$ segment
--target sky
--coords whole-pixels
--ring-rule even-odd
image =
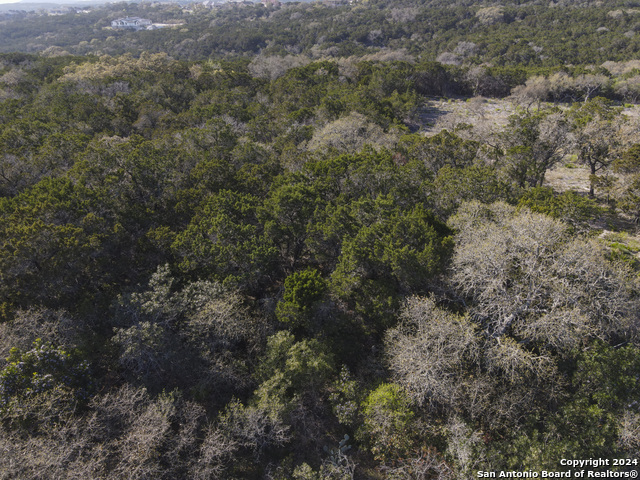
[[[16,3],[20,0],[0,0],[0,4],[12,3]]]

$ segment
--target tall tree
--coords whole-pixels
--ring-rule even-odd
[[[546,172],[556,164],[563,156],[568,139],[569,129],[565,118],[558,108],[542,108],[535,110],[529,110],[518,112],[510,117],[508,125],[500,136],[505,160],[505,167],[510,177],[521,187],[529,186],[534,187],[543,185]]]
[[[591,178],[589,195],[593,198],[597,179],[597,173],[609,167],[619,154],[622,142],[620,135],[620,130],[626,118],[621,112],[620,108],[614,107],[610,101],[600,97],[596,97],[581,104],[575,104],[569,113],[571,128],[574,138],[574,142],[578,157],[578,162],[588,166],[590,170]]]

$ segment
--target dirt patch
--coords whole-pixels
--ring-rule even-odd
[[[508,98],[504,99],[494,99],[482,97],[448,99],[434,97],[429,99],[417,113],[418,131],[429,136],[434,135],[445,129],[452,131],[464,124],[472,126],[475,133],[483,136],[488,132],[497,132],[507,125],[509,116],[517,112],[518,105]],[[623,132],[629,143],[640,142],[640,105],[625,105],[621,113],[627,117],[628,121],[623,128]],[[559,105],[565,109],[569,107],[566,105]]]
[[[589,177],[590,173],[588,168],[580,166],[557,166],[548,171],[545,177],[545,186],[551,187],[555,191],[560,192],[571,191],[588,194],[590,183]]]
[[[475,97],[467,99],[448,99],[436,98],[430,99],[418,115],[420,123],[420,131],[426,135],[434,135],[445,129],[450,131],[455,130],[463,125],[470,125],[475,130],[480,132],[488,129],[499,130],[508,123],[508,117],[517,111],[515,105],[510,101],[499,99],[490,99],[482,97]]]

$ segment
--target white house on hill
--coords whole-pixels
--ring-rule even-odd
[[[115,28],[145,29],[152,24],[151,20],[137,17],[126,17],[111,21],[111,27]]]

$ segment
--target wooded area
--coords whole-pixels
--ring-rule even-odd
[[[335,7],[312,3],[183,10],[176,5],[111,4],[82,15],[25,14],[0,20],[0,69],[0,479],[468,479],[481,470],[558,470],[560,459],[636,458],[640,448],[639,236],[640,202],[640,127],[636,103],[640,98],[640,3],[514,2],[503,6],[473,2],[370,1]],[[454,101],[476,108],[488,99],[503,99],[504,123],[483,112],[479,121],[461,116],[442,130],[431,116],[438,102]],[[139,14],[158,22],[185,22],[177,28],[135,32],[104,29],[114,17]],[[576,191],[547,181],[559,169],[585,172],[585,190]]]

